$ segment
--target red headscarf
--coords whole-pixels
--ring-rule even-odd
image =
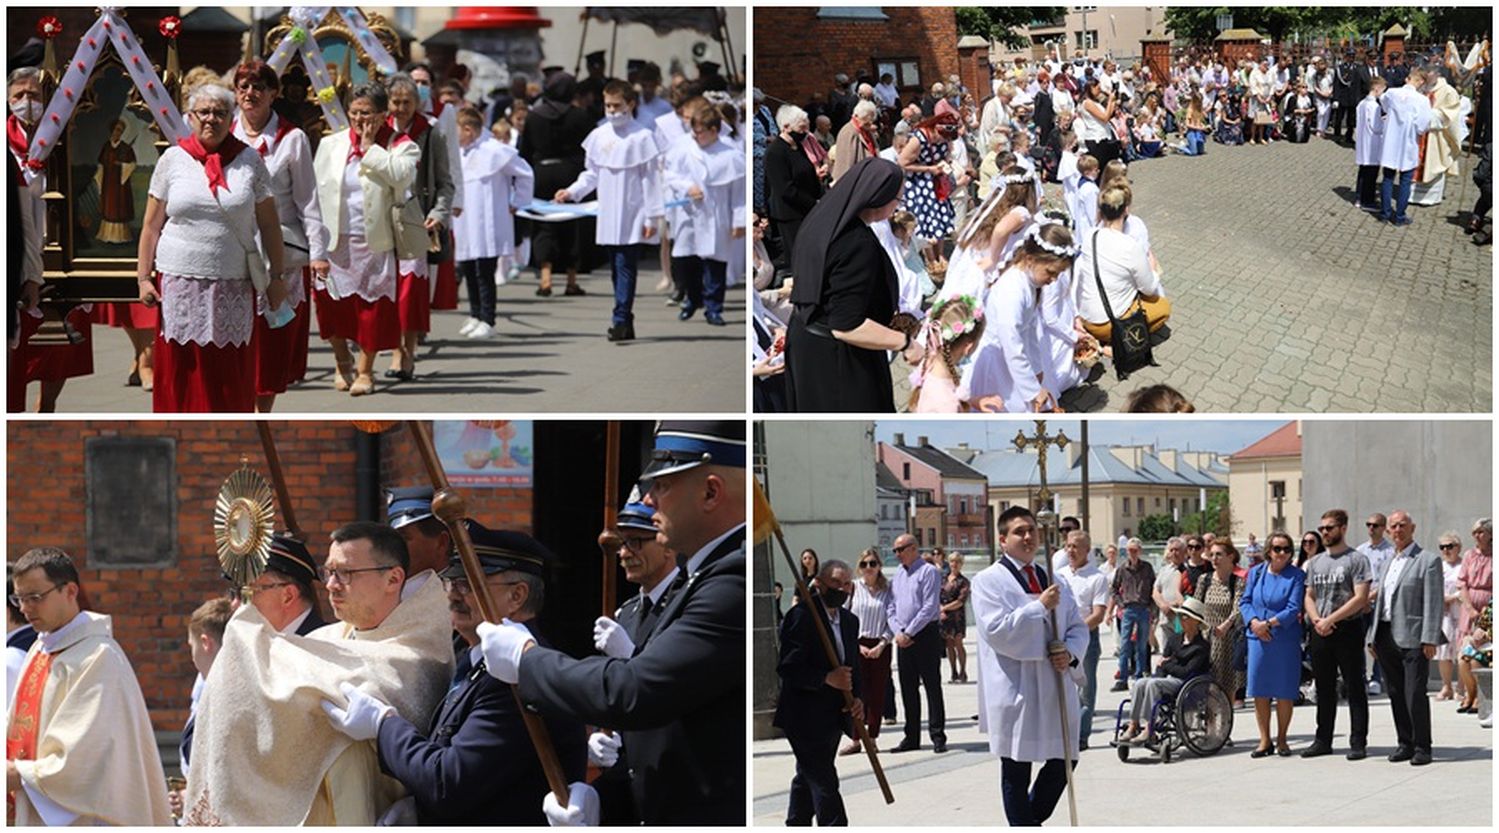
[[[178,140],[178,145],[194,159],[203,165],[211,193],[216,195],[218,188],[229,189],[224,174],[224,168],[234,160],[240,152],[248,148],[245,143],[231,133],[225,138],[214,152],[209,152],[202,144],[197,135],[193,134]]]

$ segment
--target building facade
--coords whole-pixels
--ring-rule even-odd
[[[1037,61],[1046,57],[1051,45],[1055,44],[1065,59],[1080,53],[1088,57],[1111,57],[1118,61],[1131,60],[1140,57],[1140,40],[1165,34],[1165,7],[1106,6],[1069,7],[1060,17],[1037,21],[1020,29],[1020,34],[1028,40],[1028,45],[1017,50],[996,42],[991,50],[991,60],[998,64],[1012,62],[1017,56]]]
[[[1306,527],[1302,509],[1302,449],[1301,422],[1288,423],[1229,457],[1230,507],[1234,540],[1245,540],[1252,533],[1262,540],[1270,532],[1283,530],[1297,538]]]
[[[970,554],[992,552],[992,537],[987,509],[987,481],[983,475],[952,455],[932,445],[927,437],[919,436],[915,444],[907,444],[904,434],[896,433],[893,443],[878,443],[878,458],[915,497],[915,523],[913,533],[922,547],[940,546]]]
[[[910,494],[888,468],[876,460],[876,490],[878,537],[876,545],[885,560],[890,561],[891,546],[895,538],[908,531],[910,515]]]

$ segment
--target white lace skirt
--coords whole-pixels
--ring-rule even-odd
[[[248,279],[230,280],[208,279],[163,274],[161,280],[162,311],[161,322],[163,338],[177,343],[219,347],[244,346],[249,343],[254,329],[255,291]]]

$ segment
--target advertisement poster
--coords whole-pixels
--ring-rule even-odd
[[[437,420],[433,424],[433,439],[442,466],[451,484],[456,487],[483,488],[530,488],[532,484],[533,462],[533,429],[531,421],[488,420],[452,421]]]

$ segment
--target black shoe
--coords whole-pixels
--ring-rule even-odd
[[[632,340],[634,337],[633,327],[629,324],[612,326],[607,331],[608,341],[615,342]]]
[[[941,754],[947,752],[947,745],[945,741],[934,742],[933,751],[936,754]]]
[[[692,307],[684,305],[680,310],[678,316],[679,320],[686,321],[692,318],[696,310]]]
[[[1410,762],[1412,766],[1423,766],[1432,762],[1431,752],[1418,750],[1413,753]]]
[[[142,386],[142,380],[138,370],[132,370],[127,379],[125,386],[130,387],[138,387]]]
[[[1109,691],[1114,692],[1119,692],[1126,691],[1128,687],[1127,683],[1121,680],[1120,681],[1116,681]]]
[[[1312,758],[1327,755],[1331,753],[1332,749],[1330,745],[1319,741],[1316,741],[1300,753],[1300,757],[1305,758]]]
[[[1279,757],[1291,757],[1293,753],[1289,746],[1281,746],[1277,748],[1276,753]]]
[[[712,314],[705,314],[705,319],[708,324],[714,326],[725,326],[725,322],[720,315]]]
[[[1274,749],[1272,746],[1267,748],[1257,748],[1250,753],[1250,757],[1256,759],[1270,756],[1274,753]]]
[[[909,751],[920,750],[920,745],[919,741],[904,739],[896,746],[889,750],[890,753],[899,753]]]
[[[1367,757],[1366,749],[1362,747],[1354,747],[1345,756],[1347,760],[1354,761],[1361,760]]]
[[[551,287],[543,287],[535,290],[535,295],[541,297],[549,297],[553,294]]]
[[[1387,760],[1394,763],[1398,763],[1410,760],[1414,757],[1415,753],[1413,749],[1409,747],[1399,747],[1395,752],[1387,756]]]

